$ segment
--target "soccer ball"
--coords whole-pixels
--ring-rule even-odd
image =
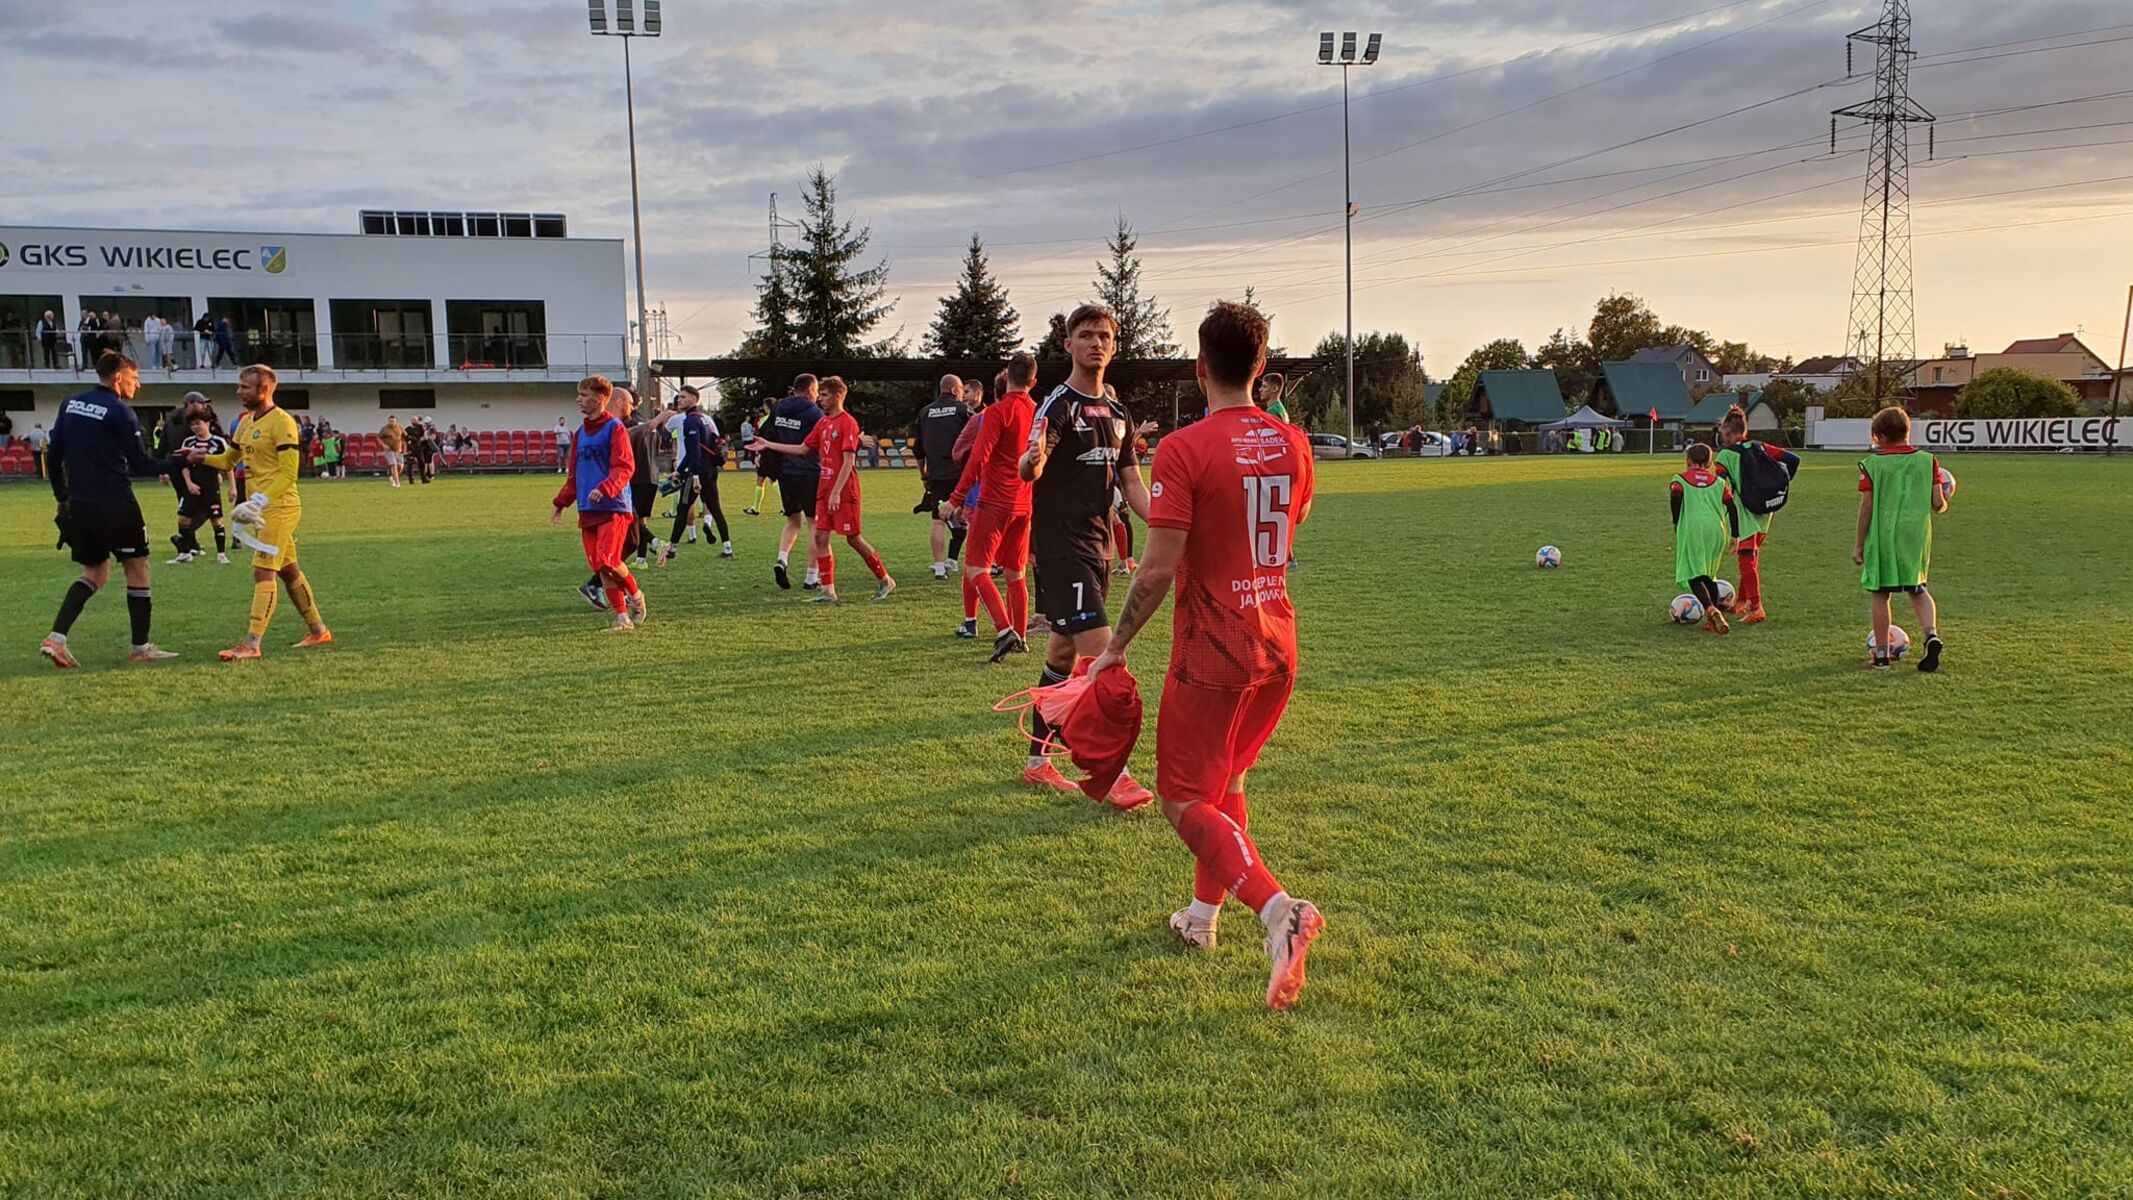
[[[1719,579],[1714,582],[1721,608],[1731,610],[1735,597],[1735,589],[1731,583],[1723,579]]]
[[[1695,624],[1703,620],[1705,615],[1704,607],[1693,594],[1683,594],[1676,597],[1671,603],[1669,611],[1671,620],[1677,624],[1688,625]]]
[[[1908,648],[1910,640],[1906,632],[1899,626],[1892,624],[1890,628],[1890,649],[1889,656],[1892,661],[1901,660]],[[1875,637],[1870,630],[1866,644],[1870,656],[1877,650]]]
[[[1561,550],[1552,545],[1540,547],[1535,557],[1537,567],[1545,569],[1559,568],[1562,558]]]
[[[1939,484],[1945,491],[1947,499],[1951,501],[1956,491],[1957,481],[1950,471],[1940,466],[1937,470],[1937,480]]]

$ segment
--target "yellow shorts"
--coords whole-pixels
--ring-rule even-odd
[[[262,543],[277,547],[278,554],[270,555],[255,551],[252,562],[254,568],[277,571],[296,562],[296,532],[301,516],[301,509],[278,513],[269,510],[264,521],[252,534]]]

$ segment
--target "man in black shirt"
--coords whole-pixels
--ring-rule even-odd
[[[815,488],[821,481],[822,467],[813,454],[778,454],[778,499],[784,503],[785,528],[778,532],[778,562],[772,569],[780,588],[792,588],[792,576],[786,572],[786,563],[792,556],[792,548],[815,518]],[[777,402],[756,432],[756,440],[794,446],[804,443],[822,417],[822,410],[815,406],[815,396],[820,386],[812,375],[799,375],[792,380],[792,394]],[[820,583],[813,563],[807,565],[807,586],[812,589]]]
[[[205,456],[196,451],[160,461],[150,459],[143,448],[137,416],[127,402],[139,392],[138,368],[129,358],[108,350],[97,358],[98,387],[69,398],[52,431],[49,456],[50,482],[57,505],[55,520],[82,573],[70,588],[39,652],[57,667],[70,670],[79,667],[68,646],[68,633],[87,603],[108,581],[110,559],[118,558],[125,579],[132,632],[131,661],[155,661],[177,657],[149,641],[151,611],[149,550],[144,521],[129,479],[176,474]]]
[[[1078,656],[1095,657],[1109,645],[1110,629],[1105,606],[1111,574],[1113,490],[1117,489],[1131,509],[1146,521],[1150,496],[1131,451],[1132,423],[1124,407],[1105,393],[1104,372],[1115,353],[1119,327],[1115,315],[1100,305],[1086,304],[1068,317],[1066,346],[1071,362],[1070,376],[1038,405],[1018,473],[1032,483],[1031,549],[1038,580],[1038,605],[1052,626],[1040,687],[1066,682]],[[1024,771],[1024,781],[1077,792],[1042,752],[1052,733],[1040,715],[1033,720],[1031,755]],[[1115,807],[1132,808],[1153,798],[1149,791],[1123,773],[1108,798]],[[1001,631],[995,651],[1018,649],[1022,638],[1012,629]]]
[[[949,576],[945,552],[949,529],[940,514],[959,480],[960,468],[953,455],[956,442],[973,415],[971,407],[963,401],[963,382],[951,374],[940,378],[936,399],[922,408],[912,426],[912,435],[919,451],[924,491],[920,510],[932,515],[931,541],[933,577],[944,582]]]

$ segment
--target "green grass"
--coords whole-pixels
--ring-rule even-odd
[[[1302,686],[1254,781],[1255,835],[1277,872],[1330,918],[1299,1010],[1267,1014],[1253,920],[1232,906],[1222,950],[1197,959],[1174,950],[1162,922],[1188,889],[1190,859],[1160,819],[1029,792],[1012,782],[1021,751],[989,703],[1034,679],[1033,661],[992,669],[951,638],[955,591],[928,581],[912,476],[869,473],[869,520],[905,587],[890,602],[805,611],[769,584],[770,520],[738,517],[739,563],[696,550],[648,580],[652,625],[610,638],[572,591],[584,574],[574,533],[545,524],[551,477],[308,485],[303,559],[340,644],[299,656],[286,604],[260,664],[213,663],[244,622],[243,568],[156,568],[157,639],[185,656],[167,668],[129,668],[116,588],[76,628],[82,673],[50,672],[32,651],[73,571],[50,547],[49,503],[34,487],[0,489],[0,706],[0,1196],[2082,1196],[2133,1192],[2133,661],[2124,644],[2133,462],[1967,457],[1934,562],[1949,656],[1940,676],[1861,669],[1867,606],[1848,558],[1856,495],[1847,458],[1813,457],[1767,557],[1768,623],[1721,639],[1666,624],[1672,565],[1661,463],[1630,458],[1334,465],[1301,542]],[[1153,702],[1168,617],[1134,655]],[[1560,572],[1532,569],[1543,541],[1566,551]],[[167,494],[143,487],[161,538]]]

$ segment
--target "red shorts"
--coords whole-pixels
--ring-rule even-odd
[[[1006,570],[1021,571],[1027,566],[1029,554],[1030,515],[1026,513],[1011,513],[982,506],[971,516],[964,551],[965,566],[980,567],[999,566]]]
[[[829,507],[830,489],[824,487],[818,489],[814,517],[817,528],[837,535],[858,536],[862,533],[861,505],[858,495],[847,493],[833,513]]]
[[[596,572],[621,569],[625,542],[634,524],[634,515],[629,513],[580,513],[580,530],[585,556],[590,568]]]
[[[1757,533],[1750,536],[1739,539],[1737,552],[1759,551],[1767,534]]]
[[[1293,678],[1284,678],[1239,691],[1214,690],[1197,687],[1166,676],[1157,722],[1157,794],[1167,802],[1221,801],[1231,778],[1251,769],[1282,718],[1293,687]]]

